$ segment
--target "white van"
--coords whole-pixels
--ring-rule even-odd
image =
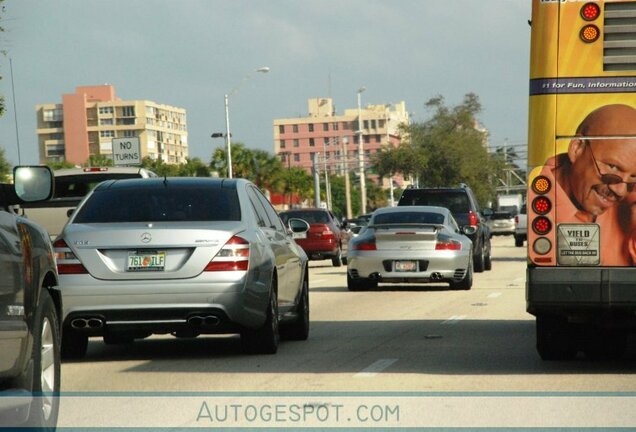
[[[87,168],[80,168],[62,169],[54,171],[55,185],[53,197],[47,201],[21,205],[22,211],[27,218],[36,222],[45,228],[52,238],[57,237],[66,223],[71,212],[96,185],[103,181],[116,179],[156,177],[155,173],[146,169],[138,167],[89,167]]]

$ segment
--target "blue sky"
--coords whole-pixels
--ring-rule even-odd
[[[0,46],[8,54],[0,59],[0,91],[6,98],[7,112],[0,120],[0,144],[12,164],[17,164],[16,116],[22,163],[38,163],[35,114],[36,103],[61,103],[61,96],[81,85],[113,84],[121,99],[146,99],[187,109],[190,156],[209,161],[215,148],[223,145],[222,140],[209,138],[211,133],[225,131],[223,95],[239,85],[239,91],[230,98],[230,117],[233,142],[243,142],[247,147],[273,151],[273,118],[306,116],[308,97],[332,97],[338,113],[357,106],[357,88],[365,86],[361,104],[382,104],[403,101],[416,122],[430,117],[424,102],[441,94],[449,105],[459,104],[467,92],[477,93],[483,106],[480,121],[490,132],[491,146],[520,145],[527,143],[527,116],[530,1],[518,0],[278,0],[256,1],[234,0],[6,0]],[[9,57],[12,61],[16,111],[13,106]],[[255,69],[266,65],[272,70],[267,74],[254,74]]]

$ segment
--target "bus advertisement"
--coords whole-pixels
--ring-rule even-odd
[[[526,291],[527,311],[536,316],[537,351],[544,360],[572,359],[580,352],[591,358],[616,358],[625,351],[628,332],[636,329],[636,133],[636,1],[532,0],[528,143],[528,261]]]

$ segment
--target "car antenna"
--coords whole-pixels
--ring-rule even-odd
[[[164,173],[164,182],[163,180],[164,186],[167,185],[167,173]]]

